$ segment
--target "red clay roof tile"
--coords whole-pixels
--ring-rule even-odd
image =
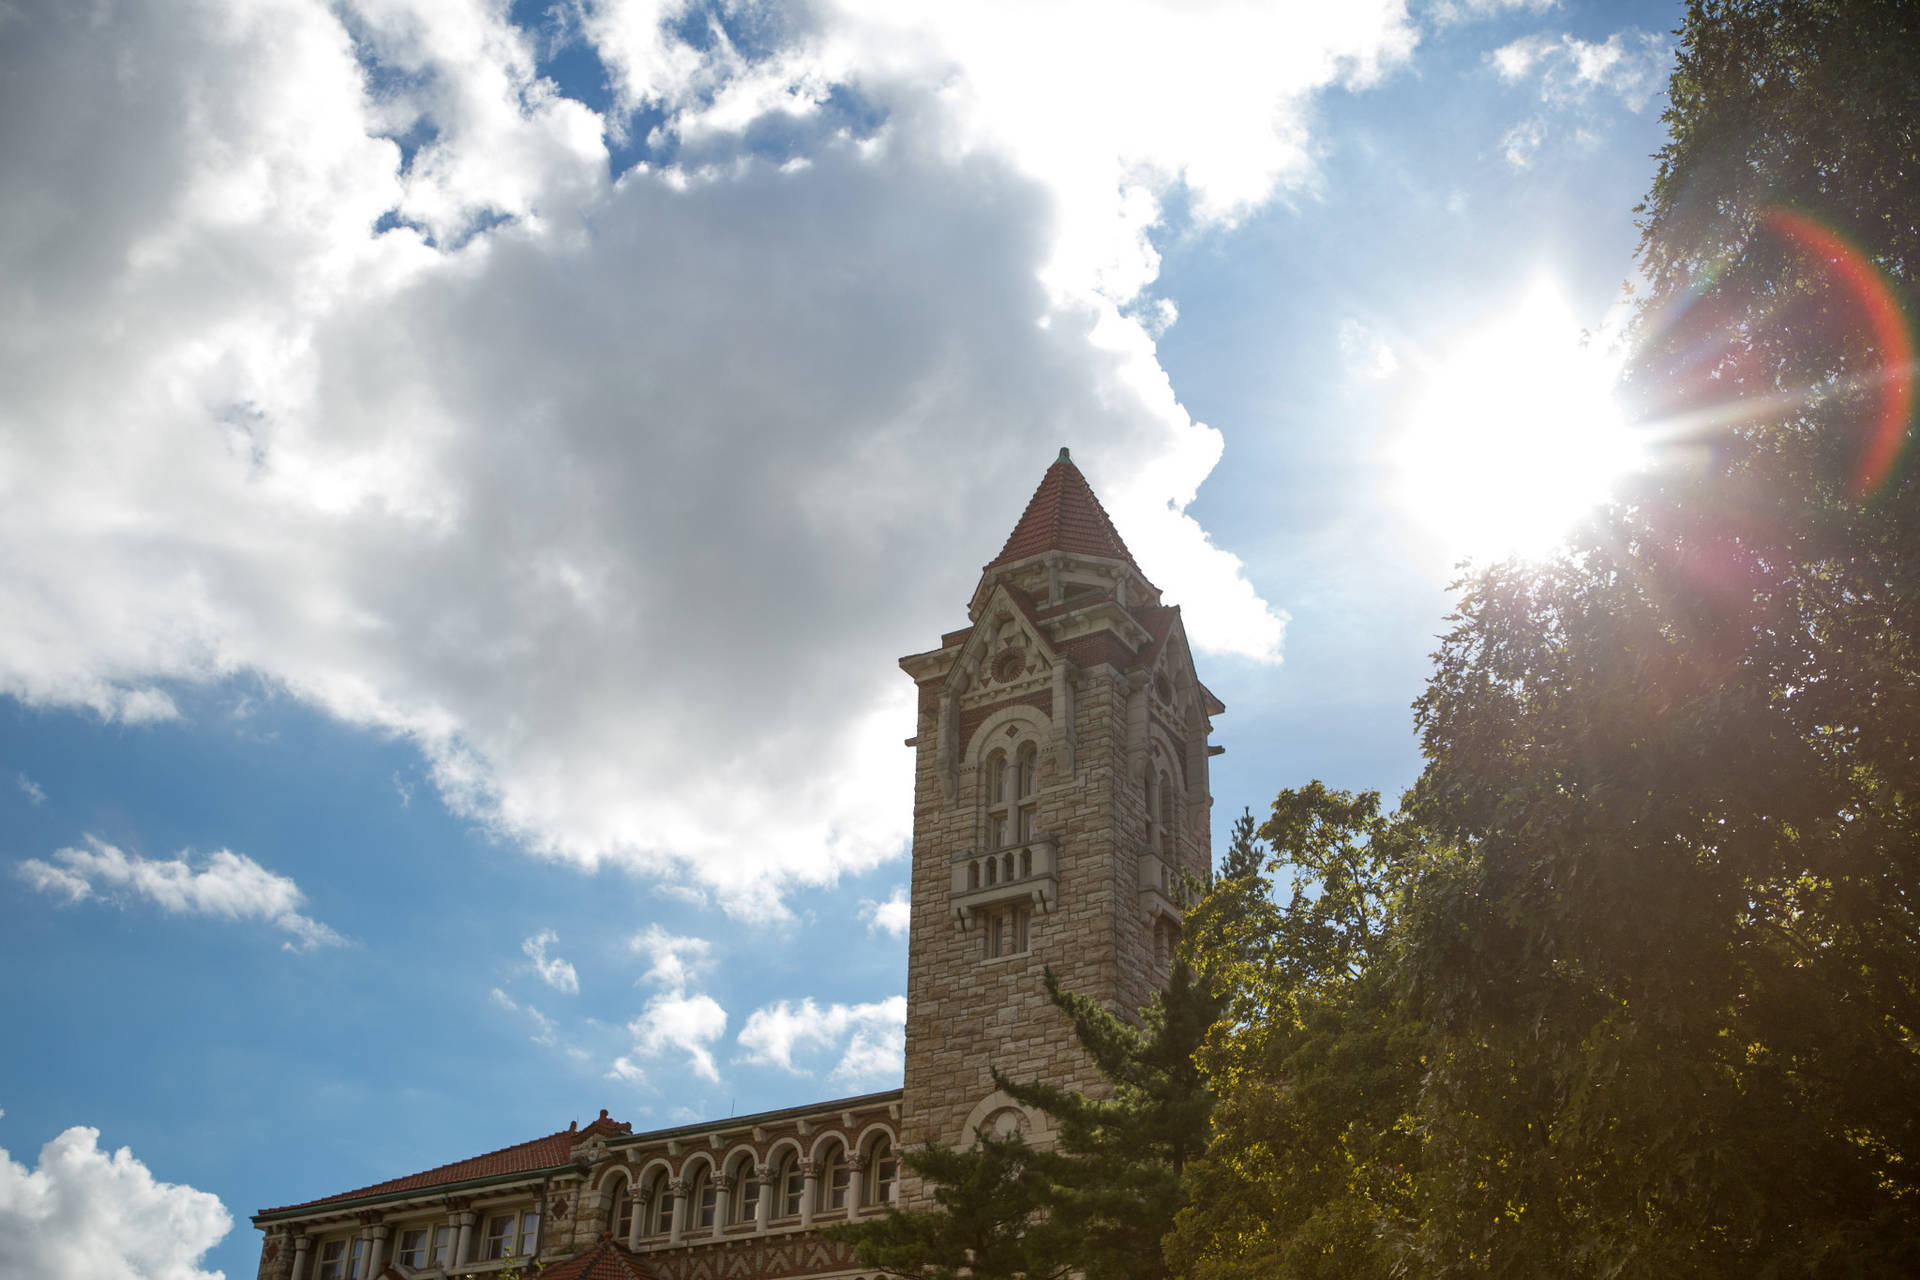
[[[991,568],[1051,550],[1055,550],[1120,560],[1138,570],[1136,563],[1084,477],[1064,450],[1047,471],[999,556],[986,567]]]
[[[615,1242],[604,1232],[600,1242],[586,1251],[545,1267],[540,1273],[540,1280],[656,1280],[656,1274],[646,1266],[641,1257]]]
[[[310,1201],[259,1211],[268,1214],[373,1196],[425,1190],[482,1178],[518,1173],[529,1173],[568,1164],[573,1146],[595,1131],[610,1136],[631,1132],[631,1124],[610,1120],[603,1110],[600,1117],[583,1128],[571,1124],[567,1130],[417,1173]]]

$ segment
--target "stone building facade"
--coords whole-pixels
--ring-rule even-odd
[[[967,625],[900,663],[918,689],[907,1013],[904,1088],[758,1115],[637,1134],[608,1115],[516,1146],[312,1202],[261,1211],[252,1222],[265,1233],[258,1280],[484,1277],[539,1262],[545,1280],[612,1277],[711,1280],[862,1276],[848,1248],[822,1239],[817,1228],[923,1199],[897,1153],[930,1140],[963,1145],[977,1129],[1021,1128],[1044,1142],[1043,1121],[995,1090],[989,1070],[1094,1089],[1101,1083],[1041,985],[1049,965],[1065,985],[1125,1012],[1142,1007],[1164,982],[1180,923],[1180,884],[1210,866],[1210,720],[1225,709],[1198,680],[1177,606],[1163,605],[1064,448],[971,596]]]

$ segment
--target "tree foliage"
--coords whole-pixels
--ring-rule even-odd
[[[1690,6],[1667,116],[1672,135],[1643,215],[1642,259],[1650,282],[1632,380],[1643,407],[1684,441],[1557,563],[1489,568],[1467,581],[1417,717],[1429,763],[1412,806],[1424,824],[1471,856],[1429,868],[1411,894],[1404,971],[1430,1027],[1416,1271],[1510,1275],[1907,1275],[1920,1266],[1920,604],[1920,500],[1912,460],[1889,449],[1911,431],[1911,352],[1886,308],[1912,309],[1920,188],[1920,18],[1911,4],[1782,0]]]
[[[1061,988],[1049,969],[1045,987],[1108,1087],[1095,1096],[1046,1082],[1016,1082],[994,1072],[997,1087],[1051,1121],[1051,1143],[1030,1145],[1022,1135],[978,1134],[966,1150],[931,1144],[902,1158],[934,1189],[932,1208],[889,1208],[885,1217],[829,1230],[856,1245],[861,1264],[896,1275],[945,1280],[964,1275],[981,1280],[1045,1280],[1070,1273],[1086,1280],[1154,1280],[1169,1275],[1160,1246],[1182,1202],[1184,1166],[1206,1146],[1212,1098],[1194,1055],[1223,1004],[1183,963],[1176,963],[1167,988],[1131,1023],[1094,1001]]]
[[[1425,838],[1407,819],[1380,814],[1378,793],[1348,794],[1315,784],[1280,794],[1258,835],[1272,844],[1271,859],[1228,859],[1227,872],[1188,918],[1188,942],[1202,971],[1230,1001],[1198,1056],[1218,1095],[1214,1143],[1189,1174],[1189,1201],[1167,1246],[1178,1273],[1204,1280],[1282,1276],[1362,1277],[1394,1275],[1399,1244],[1410,1224],[1412,1175],[1418,1142],[1408,1123],[1419,1081],[1418,1033],[1405,1014],[1391,979],[1406,876],[1426,859]],[[1291,894],[1283,905],[1275,898],[1268,871],[1288,868]],[[1238,846],[1251,847],[1251,817],[1235,828]]]

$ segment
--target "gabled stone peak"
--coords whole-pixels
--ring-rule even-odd
[[[1053,551],[1121,561],[1139,573],[1139,568],[1085,478],[1071,460],[1068,449],[1062,448],[1057,459],[1048,469],[999,555],[985,567],[991,569]]]

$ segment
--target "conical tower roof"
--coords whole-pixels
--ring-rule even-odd
[[[1081,472],[1072,462],[1068,449],[1062,448],[1056,461],[1048,469],[1000,554],[986,567],[990,569],[1049,551],[1061,551],[1122,561],[1139,571],[1137,564]]]

